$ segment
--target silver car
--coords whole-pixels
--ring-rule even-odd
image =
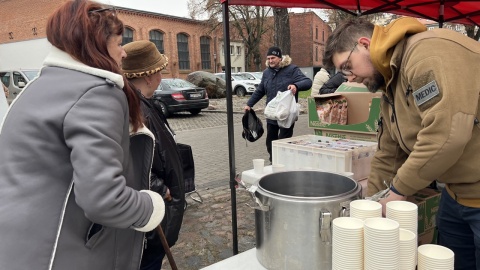
[[[26,85],[29,82],[38,75],[39,69],[19,69],[17,70],[6,70],[0,71],[0,80],[8,89],[9,94],[8,95],[7,100],[10,104],[14,100],[23,89]]]

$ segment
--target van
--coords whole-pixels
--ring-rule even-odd
[[[0,79],[3,84],[8,88],[9,92],[7,99],[8,103],[12,102],[29,82],[38,75],[39,69],[19,69],[17,70],[8,70],[0,71]]]

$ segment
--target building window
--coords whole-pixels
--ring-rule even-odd
[[[203,37],[200,37],[200,44],[202,67],[202,69],[211,69],[211,65],[210,46],[210,38],[205,36],[201,36]]]
[[[182,70],[188,70],[190,69],[188,41],[188,36],[184,34],[177,34],[177,44],[179,63],[179,69]]]
[[[235,67],[231,67],[231,73],[235,73]]]
[[[318,60],[318,46],[316,46],[315,49],[315,58],[317,62]]]
[[[155,44],[155,45],[160,53],[164,54],[164,35],[163,33],[159,31],[153,30],[154,31],[150,31],[149,36],[150,41]]]
[[[242,53],[241,46],[237,46],[236,49],[237,47],[237,55],[242,55]]]
[[[242,72],[242,67],[237,67],[237,72]]]
[[[325,32],[326,31],[322,30],[322,42],[324,42],[325,38]]]
[[[315,39],[318,40],[318,27],[316,27],[315,32]]]
[[[230,54],[233,55],[234,55],[234,47],[232,44],[230,47]]]
[[[133,41],[133,30],[129,28],[125,27],[124,30],[122,38],[122,45],[124,45]]]

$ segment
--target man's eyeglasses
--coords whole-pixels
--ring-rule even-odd
[[[350,76],[354,74],[351,71],[351,66],[349,64],[350,60],[349,60],[353,52],[357,46],[358,44],[358,42],[355,42],[353,47],[348,56],[345,62],[342,66],[340,72],[345,76]]]
[[[113,5],[112,7],[99,9],[94,10],[90,10],[88,13],[90,14],[99,13],[107,11],[112,11],[112,13],[115,17],[116,13],[116,9]]]

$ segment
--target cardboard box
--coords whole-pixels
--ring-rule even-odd
[[[414,203],[418,205],[418,234],[419,236],[433,228],[436,228],[436,215],[438,211],[439,203],[441,195],[440,191],[428,188],[425,188],[411,196],[408,197],[407,200]]]
[[[364,141],[377,142],[377,136],[376,132],[374,133],[357,133],[349,131],[330,130],[318,129],[314,129],[314,134],[320,136],[343,139],[357,140]]]
[[[427,230],[420,234],[418,234],[418,246],[425,244],[437,244],[438,240],[438,231],[436,227],[434,227]]]
[[[344,83],[339,87],[335,93],[323,95],[318,95],[308,98],[309,127],[315,129],[315,135],[339,138],[372,141],[376,141],[376,132],[378,128],[378,122],[380,110],[380,103],[381,93],[370,93],[363,85],[351,83]],[[317,113],[317,104],[323,99],[329,99],[338,96],[344,96],[347,100],[348,108],[346,125],[332,124],[321,122]]]

